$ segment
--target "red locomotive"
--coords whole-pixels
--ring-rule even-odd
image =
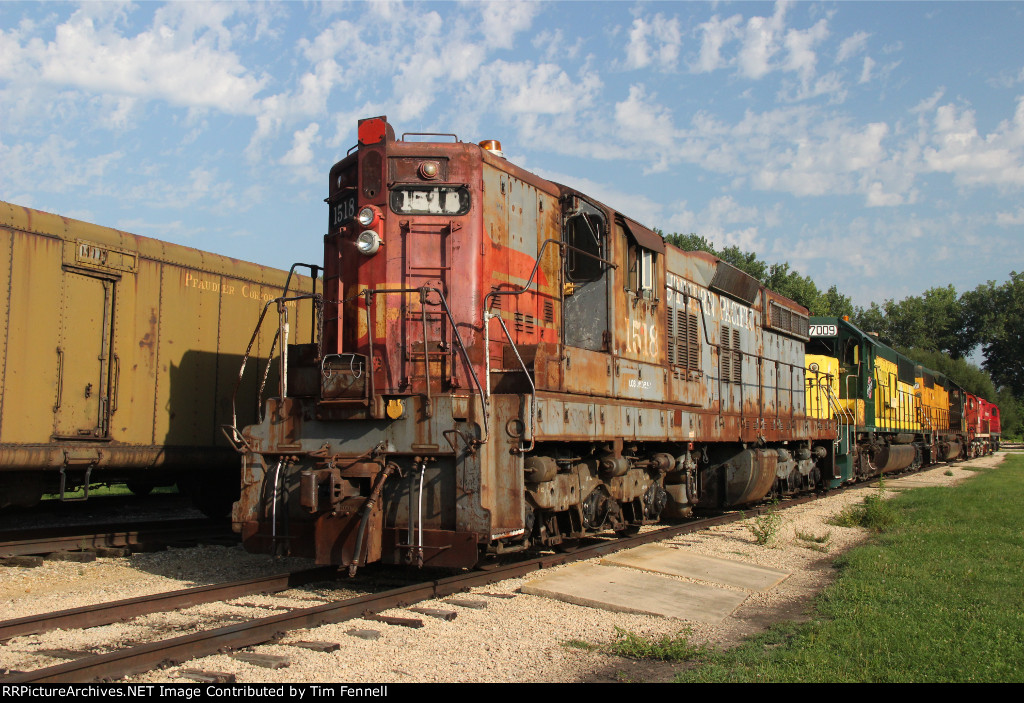
[[[497,143],[465,144],[452,135],[405,135],[398,140],[385,117],[360,120],[357,146],[330,171],[328,233],[325,237],[324,294],[318,298],[320,334],[315,344],[290,345],[282,356],[282,389],[268,403],[263,423],[233,432],[243,455],[243,487],[232,517],[248,549],[303,556],[352,568],[374,561],[453,567],[473,566],[483,555],[570,544],[588,533],[609,530],[628,532],[667,515],[684,516],[697,506],[733,506],[757,501],[769,494],[819,487],[832,478],[837,422],[806,413],[804,349],[809,334],[807,309],[764,288],[757,280],[707,253],[680,251],[643,225],[575,190],[540,178],[505,160]]]
[[[1001,432],[999,409],[996,405],[984,399],[969,393],[965,393],[965,411],[967,422],[968,445],[966,449],[968,457],[987,455],[999,450],[999,443]]]

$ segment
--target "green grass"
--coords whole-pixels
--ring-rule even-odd
[[[956,487],[915,489],[885,502],[901,515],[900,523],[880,528],[870,544],[852,550],[837,560],[840,576],[817,600],[814,619],[803,624],[782,623],[734,650],[706,654],[700,664],[679,673],[678,682],[766,681],[785,682],[1024,682],[1024,609],[1021,604],[1024,557],[1024,456],[1009,456],[999,469],[983,473]]]
[[[577,639],[571,639],[561,643],[564,648],[579,649],[586,651],[599,651],[602,647],[596,644]]]
[[[776,542],[778,534],[783,522],[782,516],[777,512],[778,500],[774,498],[765,512],[755,517],[752,522],[748,527],[755,538],[757,544],[765,546],[772,546]]]
[[[114,484],[112,485],[95,485],[89,488],[89,498],[108,496],[126,496],[135,495],[123,484]],[[170,486],[158,486],[153,489],[150,495],[161,494],[175,494],[179,492],[175,485]],[[84,494],[84,490],[80,487],[73,491],[66,492],[65,496],[69,498],[81,498]],[[59,500],[60,496],[59,493],[43,494],[43,500]]]
[[[893,528],[899,523],[901,516],[900,510],[892,501],[885,498],[884,482],[880,480],[878,490],[866,496],[862,504],[853,505],[827,521],[829,524],[846,527],[863,527],[877,533]]]
[[[673,636],[664,635],[656,639],[648,638],[616,627],[616,638],[609,650],[616,655],[637,659],[652,659],[666,661],[688,661],[705,654],[709,651],[705,645],[695,645],[689,641],[690,630],[687,629]]]
[[[609,645],[597,644],[577,639],[571,639],[561,643],[563,647],[593,652],[603,652],[640,660],[687,661],[701,656],[709,651],[705,645],[696,645],[688,641],[691,633],[689,627],[673,635],[664,635],[658,638],[649,638],[615,626],[615,640]]]
[[[815,551],[826,552],[829,550],[829,544],[832,537],[832,532],[828,531],[821,535],[817,535],[797,529],[795,535],[798,545]]]

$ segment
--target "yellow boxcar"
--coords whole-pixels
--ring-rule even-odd
[[[230,421],[241,361],[264,304],[282,295],[289,273],[19,206],[0,202],[0,393],[0,506],[34,504],[44,492],[64,493],[90,483],[126,482],[138,492],[177,481],[204,485],[198,493],[212,497],[237,486],[239,459],[220,429]],[[260,374],[251,362],[237,396],[240,423],[256,421],[259,379],[270,353],[276,327],[270,324],[253,345],[251,356],[259,362]],[[291,342],[310,342],[313,304],[307,299],[291,303]],[[294,276],[289,290],[311,293],[313,278]]]

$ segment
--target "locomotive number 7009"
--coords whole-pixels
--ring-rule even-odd
[[[811,337],[832,336],[837,336],[838,332],[836,325],[810,325],[809,334]]]

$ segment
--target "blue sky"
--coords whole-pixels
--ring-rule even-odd
[[[644,223],[668,232],[700,233],[718,245],[736,244],[770,262],[786,261],[824,288],[834,284],[861,306],[952,283],[959,292],[1024,269],[1024,2],[856,3],[543,2],[135,3],[1,3],[0,18],[0,199],[282,268],[297,260],[318,262],[327,221],[326,174],[354,143],[357,119],[386,113],[398,132],[454,132],[465,141],[499,138],[508,159],[545,177],[579,188]]]

